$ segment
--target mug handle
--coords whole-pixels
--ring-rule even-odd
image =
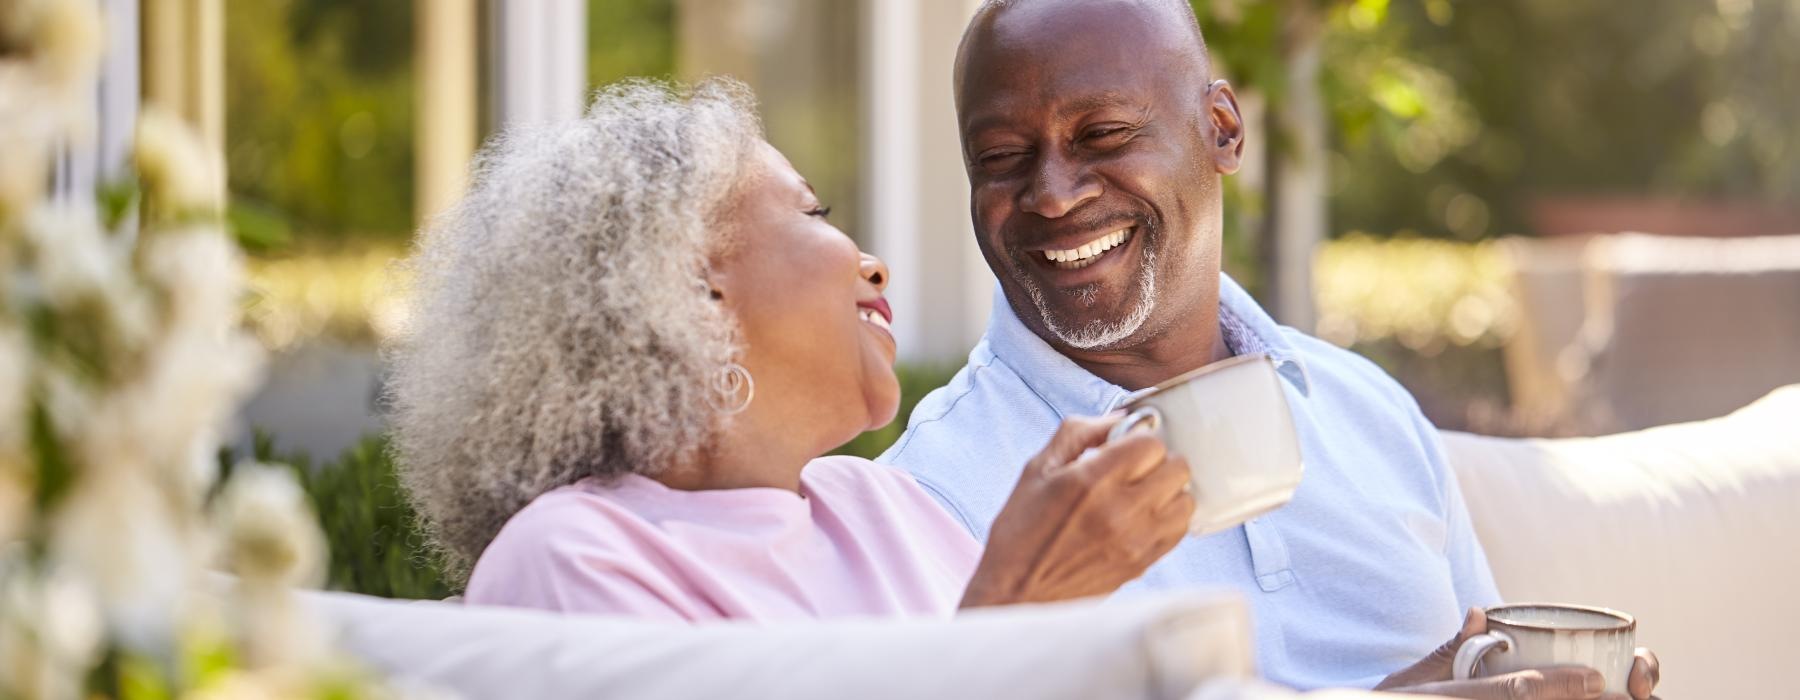
[[[1459,681],[1468,680],[1475,677],[1475,670],[1485,655],[1496,648],[1505,651],[1514,646],[1514,640],[1503,632],[1492,631],[1466,639],[1459,647],[1453,662],[1453,679]]]
[[[1131,411],[1128,415],[1113,426],[1107,437],[1107,442],[1112,442],[1121,438],[1140,426],[1145,427],[1154,434],[1161,435],[1164,415],[1154,406],[1142,406]]]

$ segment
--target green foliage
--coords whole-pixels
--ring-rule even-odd
[[[415,599],[441,599],[452,593],[434,557],[429,551],[416,514],[404,496],[384,437],[369,436],[331,462],[314,465],[305,453],[277,454],[272,437],[260,433],[254,443],[253,454],[258,461],[290,464],[316,510],[330,549],[327,586],[333,589],[392,598]]]
[[[1307,15],[1323,22],[1321,91],[1333,121],[1332,230],[1412,231],[1427,235],[1475,239],[1531,229],[1530,206],[1542,194],[1624,194],[1743,199],[1778,204],[1800,200],[1800,108],[1781,80],[1800,71],[1800,5],[1790,2],[1639,0],[1630,4],[1527,0],[1497,3],[1448,0],[1193,0],[1217,68],[1241,90],[1264,96],[1272,112],[1293,90],[1282,64],[1283,49]],[[1286,139],[1273,124],[1252,124],[1252,134],[1280,152]]]
[[[401,1],[365,2],[358,0],[261,0],[226,3],[227,152],[234,228],[252,252],[283,248],[290,241],[405,240],[413,229],[414,142],[413,3]],[[592,0],[588,6],[589,85],[600,85],[630,76],[669,76],[675,71],[675,0]]]
[[[624,78],[638,76],[667,78],[674,75],[676,61],[675,30],[676,24],[676,0],[599,0],[590,2],[587,9],[588,63],[588,83],[593,86],[605,85]]]
[[[290,225],[276,210],[247,201],[238,201],[229,203],[226,214],[226,223],[240,246],[249,252],[258,253],[280,249],[292,240]]]
[[[1391,20],[1414,55],[1456,83],[1479,123],[1479,131],[1435,168],[1413,173],[1389,153],[1351,148],[1345,153],[1357,170],[1340,193],[1333,213],[1348,227],[1443,229],[1456,193],[1478,195],[1491,215],[1491,233],[1528,229],[1531,199],[1543,193],[1609,194],[1616,193],[1743,198],[1781,204],[1800,198],[1800,107],[1779,76],[1800,74],[1800,6],[1790,2],[1691,2],[1687,0],[1641,0],[1628,4],[1523,0],[1514,2],[1399,3]]]
[[[402,239],[412,230],[413,141],[412,2],[352,2],[348,0],[271,0],[226,3],[227,153],[230,187],[235,199],[254,203],[255,210],[285,220],[308,236],[338,239],[352,235]]]

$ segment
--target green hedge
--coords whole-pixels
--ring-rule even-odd
[[[402,599],[441,599],[453,591],[426,545],[415,512],[406,501],[388,453],[386,438],[372,434],[333,460],[315,464],[307,453],[278,450],[274,437],[259,433],[251,450],[258,461],[290,464],[315,507],[331,550],[326,584],[332,589]],[[928,392],[948,381],[956,369],[952,367],[902,367],[898,371],[903,396],[899,418],[884,428],[862,434],[835,452],[873,458],[898,438],[914,405]],[[229,453],[222,460],[227,466],[236,460]]]
[[[418,525],[418,518],[401,489],[383,435],[368,436],[334,460],[315,465],[305,452],[278,452],[271,437],[259,433],[252,452],[258,461],[288,464],[292,468],[316,510],[330,550],[326,586],[331,589],[402,599],[441,599],[453,593]]]

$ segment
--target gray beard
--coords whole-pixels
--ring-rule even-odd
[[[1045,328],[1065,345],[1082,350],[1093,350],[1119,346],[1139,331],[1154,310],[1156,299],[1155,253],[1146,252],[1141,267],[1137,304],[1122,318],[1115,321],[1097,320],[1078,328],[1065,327],[1050,312],[1042,289],[1031,279],[1022,275],[1019,280],[1028,293]],[[1092,304],[1092,288],[1080,291],[1083,304]]]

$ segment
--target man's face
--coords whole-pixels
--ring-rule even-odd
[[[1206,84],[1203,63],[1180,43],[1193,39],[1169,17],[1136,3],[1093,2],[1068,4],[1023,4],[979,17],[965,46],[959,76],[958,111],[978,244],[1019,318],[1047,341],[1082,350],[1118,349],[1144,341],[1197,303],[1192,292],[1198,285],[1215,285],[1219,259],[1220,198],[1213,142],[1217,129],[1210,111],[1219,90],[1230,109],[1232,153],[1240,133],[1228,86]]]

